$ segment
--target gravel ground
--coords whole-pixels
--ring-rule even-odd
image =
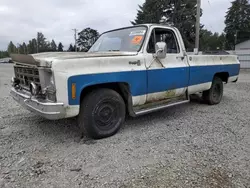
[[[242,71],[239,83],[226,85],[224,97],[220,105],[210,106],[196,100],[188,104],[176,107],[134,119],[128,118],[125,125],[119,133],[113,137],[97,141],[93,140],[81,139],[75,119],[55,121],[48,121],[23,109],[9,96],[10,84],[10,79],[13,73],[12,65],[1,65],[0,68],[0,187],[63,187],[67,188],[84,187],[122,187],[126,188],[135,187],[233,187],[250,188],[250,182],[250,80],[250,71]]]

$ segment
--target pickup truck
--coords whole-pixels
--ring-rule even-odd
[[[15,75],[12,79],[13,86],[11,90],[11,94],[15,100],[28,109],[50,120],[54,120],[73,117],[77,117],[77,121],[81,129],[89,136],[95,139],[105,138],[113,135],[118,132],[127,115],[134,117],[177,105],[188,103],[192,94],[201,93],[204,100],[207,104],[213,105],[221,103],[223,92],[223,83],[237,82],[239,76],[240,64],[236,56],[226,55],[189,55],[186,51],[182,37],[177,28],[164,25],[146,24],[114,30],[103,33],[88,52],[55,52],[26,55],[15,54],[11,56],[14,63],[14,71]]]

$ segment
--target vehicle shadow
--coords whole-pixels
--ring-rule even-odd
[[[34,121],[35,119],[34,124],[35,124],[39,133],[49,138],[58,139],[62,141],[65,140],[74,140],[76,141],[82,138],[83,136],[82,132],[78,126],[77,123],[77,118],[71,118],[67,119],[55,120],[54,121],[45,119],[35,115],[34,117],[33,115]]]
[[[50,121],[52,120],[47,120],[36,115],[30,117],[28,117],[27,121],[31,121],[34,123],[31,123],[37,127],[37,134],[41,134],[49,138],[58,139],[62,141],[71,140],[78,142],[82,140],[87,141],[92,139],[87,137],[77,124],[77,118],[64,119],[60,120]],[[196,96],[197,97],[192,98],[191,102],[186,104],[181,105],[172,107],[162,110],[145,115],[133,118],[134,117],[126,117],[126,121],[120,132],[117,134],[121,134],[125,132],[129,129],[133,129],[134,126],[136,129],[140,128],[146,124],[151,121],[156,123],[161,121],[164,119],[168,119],[168,121],[179,116],[181,118],[183,113],[191,108],[203,103],[200,97]]]

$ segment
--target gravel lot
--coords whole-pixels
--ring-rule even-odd
[[[55,121],[49,121],[27,111],[21,107],[9,97],[10,79],[13,73],[12,65],[0,64],[0,187],[72,187],[121,187],[125,188],[136,187],[238,187],[246,188],[250,186],[250,71],[242,71],[238,84],[225,85],[225,92],[222,104],[215,106],[209,106],[196,100],[188,104],[176,107],[134,119],[129,117],[125,125],[118,134],[110,138],[96,141],[92,140],[82,139],[74,119]]]

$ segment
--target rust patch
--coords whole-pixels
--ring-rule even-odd
[[[174,98],[176,95],[176,90],[170,90],[166,92],[165,93],[165,97],[168,98]]]

